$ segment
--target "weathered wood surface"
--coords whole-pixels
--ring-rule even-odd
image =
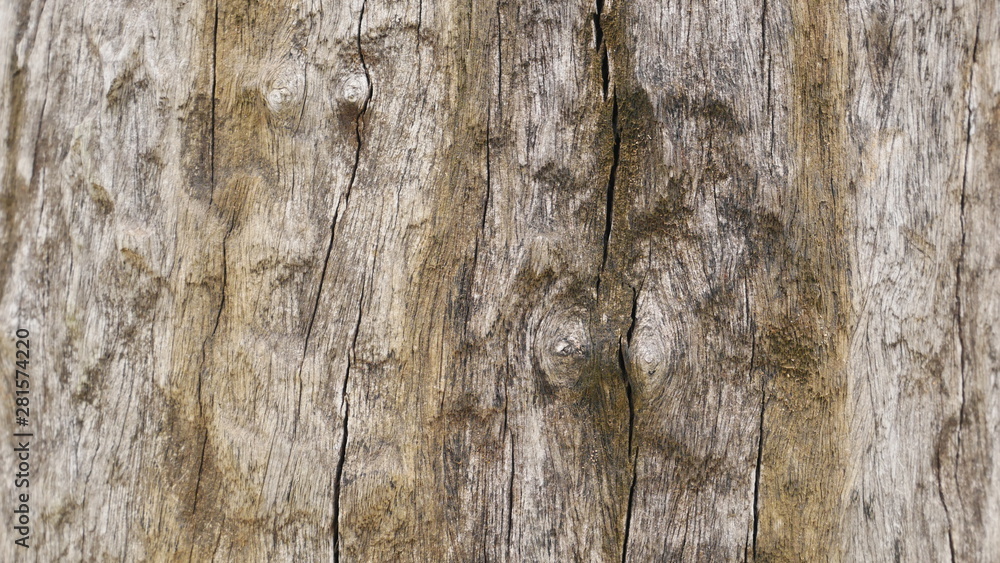
[[[1,560],[659,561],[1000,561],[1000,251],[1000,14],[993,0],[802,0],[554,2],[194,1],[85,2],[5,0],[0,6],[3,154],[0,160],[0,318],[5,336],[30,328],[33,351],[33,548],[17,548],[5,519]],[[5,397],[13,397],[14,340],[1,338]],[[3,399],[2,424],[13,429],[13,400]],[[10,517],[13,495],[3,493],[0,509]]]

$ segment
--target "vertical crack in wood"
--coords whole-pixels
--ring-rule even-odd
[[[620,344],[618,354],[624,382],[629,411],[628,444],[628,450],[631,461],[631,482],[626,507],[622,546],[622,562],[624,563],[627,559],[632,514],[637,477],[637,466],[638,448],[633,453],[633,439],[635,423],[635,411],[632,386],[626,367],[622,348]],[[633,309],[633,325],[635,318]]]
[[[773,78],[773,66],[771,58],[767,56],[766,25],[768,6],[767,0],[763,0],[762,12],[760,21],[761,29],[761,49],[760,62],[761,72],[766,74],[767,81],[766,100],[766,112],[770,117],[770,152],[773,158],[775,147],[775,129],[774,125],[775,115],[772,106]]]
[[[489,100],[487,106],[487,115],[485,139],[485,168],[486,182],[484,199],[480,221],[480,229],[474,241],[474,249],[472,270],[473,282],[478,268],[478,263],[481,240],[485,237],[486,222],[489,208],[492,197],[492,157],[491,150],[493,101]],[[499,1],[496,5],[497,27],[497,49],[498,65],[497,88],[497,108],[501,107],[500,65],[501,53],[501,33]],[[465,308],[464,330],[468,331],[468,326],[473,307],[469,306]],[[443,401],[443,389],[442,391],[442,403]]]
[[[198,379],[196,389],[196,396],[199,409],[199,416],[203,416],[203,401],[202,397],[203,379],[203,375],[206,367],[207,357],[207,347],[209,342],[214,340],[221,321],[221,317],[226,301],[226,288],[228,281],[228,273],[227,244],[228,238],[234,228],[235,220],[231,219],[228,229],[223,238],[221,245],[222,251],[222,269],[221,292],[219,305],[216,311],[216,316],[211,334],[205,340],[202,345],[202,368],[198,374]]]
[[[192,514],[196,513],[200,488],[200,484],[202,477],[204,464],[205,452],[207,444],[208,432],[206,427],[203,431],[203,438],[198,468],[192,508]]]
[[[766,381],[762,376],[761,381],[760,412],[759,410],[757,450],[754,478],[752,516],[753,514],[752,531],[752,552],[755,562],[758,557],[758,538],[760,514],[760,487],[763,452],[764,419],[766,400]],[[750,299],[748,277],[744,277],[745,312],[751,337],[751,355],[748,370],[748,381],[752,382],[755,370],[756,356],[756,327],[752,317]]]
[[[216,141],[216,98],[217,54],[218,30],[219,15],[218,0],[214,6],[212,46],[212,63],[210,111],[210,179],[210,208],[214,203],[214,193],[216,185],[215,163]],[[226,240],[233,227],[232,221],[222,242],[222,259],[223,263],[221,296],[220,301],[211,335],[202,343],[201,357],[202,361],[198,374],[196,385],[196,396],[199,412],[199,417],[203,416],[203,402],[202,397],[203,377],[207,362],[207,344],[216,335],[225,301],[225,291],[227,273],[226,254]]]
[[[491,152],[492,134],[492,119],[493,103],[490,99],[487,106],[487,115],[485,141],[485,148],[486,152],[485,161],[486,186],[482,211],[480,219],[480,230],[474,241],[474,249],[472,271],[473,281],[477,271],[481,239],[485,237],[485,231],[488,212],[492,197],[492,156]],[[498,63],[496,101],[498,110],[502,107],[501,101],[502,61],[501,41],[502,37],[500,6],[498,1],[496,5],[497,29],[497,59]],[[469,319],[472,313],[472,306],[465,308],[464,330],[468,330]]]
[[[487,108],[486,137],[486,191],[485,198],[481,220],[481,233],[485,236],[485,229],[487,214],[492,195],[491,141],[492,135],[492,113],[493,105],[490,101]],[[499,0],[496,5],[497,29],[497,91],[496,100],[498,111],[502,108],[502,25]],[[478,239],[477,241],[477,257],[478,255]]]
[[[212,47],[212,67],[211,88],[210,111],[211,128],[210,133],[210,207],[214,202],[214,193],[216,185],[215,170],[216,134],[216,99],[217,77],[217,54],[219,11],[217,0],[214,6],[214,13]]]
[[[602,21],[604,9],[604,0],[596,0],[595,5],[596,11],[593,15],[593,22],[595,37],[595,48],[598,52],[601,58],[601,67],[603,99],[606,101],[608,97],[610,82],[609,57],[604,39]]]
[[[605,225],[603,240],[602,260],[596,285],[596,292],[600,300],[600,290],[601,278],[606,268],[613,222],[614,200],[617,172],[620,160],[621,137],[618,120],[618,109],[617,94],[612,93],[612,132],[613,136],[612,159],[606,190]]]
[[[630,486],[627,505],[622,547],[622,563],[626,563],[627,559],[630,534],[631,520],[633,506],[637,479],[637,451],[632,457],[632,478]],[[631,435],[631,427],[630,432]]]
[[[344,410],[342,437],[341,446],[336,472],[334,489],[333,525],[334,531],[334,561],[340,561],[340,516],[343,470],[346,460],[346,451],[349,428],[349,414],[350,406],[348,398],[348,387],[352,365],[355,359],[357,341],[362,321],[363,305],[365,294],[365,286],[362,285],[358,306],[358,312],[347,360],[347,365],[342,390],[341,404]]]
[[[757,453],[754,478],[753,501],[753,529],[752,548],[755,562],[758,556],[758,538],[760,514],[760,485],[763,454],[764,434],[764,420],[766,401],[766,382],[762,377],[761,386],[761,394],[758,430]],[[756,347],[756,334],[752,333],[751,347],[750,376],[752,379],[754,367]]]
[[[362,284],[358,308],[358,313],[350,350],[348,355],[342,392],[342,404],[344,411],[341,449],[336,472],[334,498],[334,562],[340,562],[340,518],[343,470],[346,460],[346,449],[348,440],[350,407],[347,395],[351,368],[355,357],[357,340],[361,325],[365,288]],[[367,90],[365,99],[362,103],[355,120],[356,146],[355,156],[350,178],[344,200],[344,210],[346,210],[356,177],[362,146],[361,124],[373,93],[373,87],[367,65],[363,54],[361,35],[366,4],[366,0],[363,0],[359,15],[356,39],[358,54],[366,80]],[[324,265],[313,313],[306,339],[306,348],[320,298],[332,248],[340,207],[338,206],[331,229],[331,236]]]
[[[301,369],[304,362],[304,356],[300,361],[299,368],[296,372],[296,380],[297,390],[296,407],[293,419],[293,423],[291,432],[291,436],[294,438],[297,434],[297,428],[301,415],[302,398],[304,386],[301,375]]]
[[[333,517],[334,562],[340,562],[340,520],[339,516],[341,501],[341,493],[342,489],[341,484],[344,466],[346,459],[346,449],[348,437],[348,429],[349,403],[346,403],[344,417],[341,445],[341,451],[336,470],[335,481]]]
[[[941,473],[941,454],[940,450],[933,460],[933,467],[937,482],[938,495],[944,510],[946,519],[950,561],[953,563],[955,562],[955,552],[952,529],[952,521],[948,505],[946,501],[945,496]]]
[[[627,501],[622,546],[622,563],[626,561],[627,557],[635,490],[637,478],[637,464],[638,450],[633,451],[633,446],[635,422],[635,406],[632,382],[625,356],[631,345],[637,318],[638,291],[632,287],[632,302],[630,312],[630,323],[624,338],[619,337],[618,356],[619,366],[625,390],[629,412],[628,427],[628,456],[631,460],[631,470],[632,474]]]
[[[969,74],[969,82],[967,94],[967,112],[965,150],[963,161],[963,174],[959,206],[960,240],[959,254],[956,264],[955,304],[956,326],[959,346],[960,390],[961,398],[955,458],[955,472],[956,490],[960,503],[962,502],[961,487],[958,472],[962,450],[962,430],[965,423],[966,397],[966,348],[963,319],[962,276],[965,258],[966,238],[966,199],[968,176],[968,165],[970,153],[972,119],[973,115],[972,98],[974,71],[977,60],[980,23],[977,21]]]
[[[303,362],[307,353],[313,327],[317,313],[323,287],[332,250],[337,221],[337,212],[335,212],[333,222],[331,228],[331,232],[317,289],[316,296],[308,325],[303,348]]]
[[[481,220],[481,233],[485,235],[485,228],[487,215],[492,193],[491,153],[491,114],[492,109],[491,104],[488,108],[486,132],[486,190]]]
[[[510,358],[508,354],[505,362],[504,379],[504,391],[503,422],[501,432],[501,438],[506,436],[510,446],[510,469],[508,481],[507,500],[507,507],[506,560],[511,560],[513,516],[514,492],[515,463],[514,446],[514,435],[508,424],[509,386],[513,372],[510,365]]]
[[[315,319],[317,314],[334,242],[337,224],[341,214],[346,210],[357,175],[363,143],[361,131],[362,121],[373,94],[373,86],[362,48],[361,33],[366,4],[366,0],[362,4],[359,15],[356,37],[356,44],[359,58],[366,80],[367,92],[355,118],[355,126],[356,148],[351,173],[343,201],[343,207],[338,202],[330,229],[330,236],[311,316],[307,329],[303,352],[303,358],[307,352]]]
[[[356,346],[362,322],[363,308],[363,304],[365,296],[366,288],[362,283],[361,291],[358,303],[358,312],[351,343],[342,391],[342,405],[349,406],[347,395],[350,372],[352,366],[355,359],[356,350]]]
[[[503,111],[502,96],[502,83],[503,67],[502,44],[502,23],[500,5],[499,0],[496,5],[498,33],[497,42],[498,60],[498,80],[497,85],[498,117],[502,121]]]
[[[628,404],[629,412],[628,451],[629,455],[632,456],[633,442],[633,437],[635,418],[635,411],[632,382],[626,361],[625,355],[632,343],[632,336],[636,322],[637,312],[637,299],[638,295],[637,291],[633,288],[632,306],[630,312],[630,324],[626,332],[624,340],[619,339],[618,355],[619,367],[624,385]]]
[[[772,159],[775,151],[775,113],[773,109],[772,95],[773,91],[773,60],[768,56],[767,65],[767,89],[766,102],[767,112],[770,117],[770,124],[769,133],[770,141],[769,145]]]
[[[605,5],[604,0],[595,0],[596,12],[592,15],[595,48],[600,56],[602,88],[602,99],[607,102],[610,94],[611,101],[612,157],[606,188],[605,213],[605,226],[602,241],[602,257],[596,281],[595,291],[598,302],[601,302],[601,284],[608,262],[614,218],[616,185],[621,156],[622,136],[619,121],[619,105],[616,90],[611,82],[609,56],[609,52],[603,28]],[[628,421],[627,456],[631,463],[631,478],[626,505],[624,526],[622,535],[621,558],[623,562],[627,561],[631,525],[631,521],[637,477],[637,464],[638,452],[634,445],[634,434],[636,413],[634,391],[626,359],[626,355],[631,344],[637,317],[638,290],[632,286],[632,300],[629,315],[629,325],[624,334],[618,332],[617,358],[628,406]]]
[[[616,93],[612,93],[612,135],[613,139],[612,152],[612,161],[606,188],[605,228],[603,238],[602,260],[596,283],[596,292],[599,300],[601,277],[607,264],[608,253],[613,219],[614,193],[618,166],[620,159],[620,152],[621,138],[618,121],[618,105]],[[604,0],[596,0],[595,6],[596,12],[593,16],[593,21],[595,36],[595,46],[601,58],[602,88],[603,100],[607,100],[610,87],[609,59],[608,50],[604,38],[602,19],[604,15]]]
[[[501,440],[506,435],[508,428],[508,415],[509,393],[509,383],[511,376],[509,357],[506,362],[506,368],[504,374],[504,394],[503,417],[500,435]]]
[[[416,29],[416,46],[415,50],[419,61],[420,55],[420,48],[422,29],[423,0],[418,0],[418,15]]]
[[[513,514],[514,500],[514,485],[515,471],[514,436],[512,431],[509,435],[510,449],[510,469],[508,485],[507,512],[507,560],[510,561],[510,555],[512,547]]]
[[[485,229],[488,210],[491,199],[492,189],[491,154],[491,123],[492,103],[489,103],[487,109],[486,138],[485,148],[486,150],[485,167],[486,177],[486,187],[480,224],[480,231],[477,235],[474,241],[474,250],[472,270],[472,274],[474,277],[478,267],[480,241],[485,235]],[[465,329],[467,330],[472,307],[466,307],[465,318]]]
[[[223,311],[226,299],[226,287],[228,279],[228,271],[227,248],[228,239],[233,230],[235,223],[235,218],[231,218],[229,226],[223,238],[221,246],[222,250],[222,282],[220,302],[217,313],[212,332],[211,337],[214,338],[220,325],[222,311]]]
[[[365,76],[367,89],[366,96],[362,103],[355,120],[356,146],[355,157],[350,180],[345,198],[345,209],[348,202],[357,172],[362,144],[361,126],[363,118],[367,109],[373,94],[373,86],[368,68],[365,59],[362,46],[362,39],[361,34],[366,4],[366,0],[362,0],[357,29],[357,47],[359,59]]]
[[[767,24],[768,0],[763,0],[760,22],[760,39],[761,43],[760,64],[761,72],[766,74],[767,81],[766,100],[765,104],[766,112],[770,117],[770,152],[773,157],[775,147],[774,128],[774,121],[775,117],[772,108],[773,75],[771,58],[767,56],[767,45],[766,34]]]

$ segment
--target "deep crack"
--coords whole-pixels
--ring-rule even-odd
[[[345,406],[340,454],[337,465],[335,477],[334,490],[333,523],[334,561],[339,563],[340,557],[340,511],[343,471],[346,459],[346,450],[348,439],[349,402]]]
[[[348,398],[348,387],[351,369],[355,359],[357,341],[362,321],[363,305],[366,287],[362,286],[358,306],[358,314],[356,320],[350,348],[348,353],[347,364],[342,390],[341,404],[344,410],[342,438],[340,454],[337,466],[335,481],[333,516],[334,539],[335,545],[334,560],[339,562],[340,514],[343,469],[346,461],[346,450],[348,438],[350,404]]]
[[[965,421],[966,393],[966,347],[963,321],[962,276],[965,259],[966,237],[966,206],[968,175],[968,166],[971,144],[971,133],[973,112],[972,103],[972,97],[974,73],[978,51],[979,37],[979,24],[977,23],[969,73],[969,89],[967,95],[967,104],[966,143],[963,164],[963,174],[959,208],[960,230],[960,241],[959,254],[955,269],[956,280],[955,293],[955,309],[957,333],[959,344],[959,357],[961,392],[961,401],[959,413],[959,421],[957,433],[956,462],[956,488],[958,484],[957,473],[962,446],[962,431]]]
[[[338,222],[342,213],[346,211],[356,179],[363,143],[361,131],[362,121],[373,95],[373,86],[362,49],[361,34],[366,2],[363,2],[360,11],[357,30],[356,41],[359,59],[366,79],[367,92],[355,119],[355,128],[356,146],[352,168],[348,184],[343,201],[343,206],[337,204],[330,230],[330,236],[312,312],[308,326],[304,345],[303,356],[307,352],[315,319],[320,301],[332,251]]]
[[[349,353],[342,391],[342,404],[344,411],[341,449],[335,479],[333,516],[334,548],[334,562],[340,562],[340,515],[343,471],[346,460],[346,450],[348,441],[350,404],[347,395],[351,369],[355,356],[356,346],[361,324],[365,289],[362,285],[355,328]],[[367,91],[365,99],[362,103],[355,120],[356,146],[355,156],[350,178],[344,200],[344,209],[346,210],[355,181],[360,159],[362,144],[361,126],[363,117],[373,94],[373,87],[368,68],[365,61],[362,47],[361,34],[366,4],[363,0],[359,16],[357,30],[357,44],[358,54],[366,79]],[[323,284],[331,253],[339,213],[335,211],[330,240],[314,307],[313,319],[321,296]],[[311,319],[306,341],[306,349],[312,326]]]
[[[627,557],[630,534],[631,522],[637,478],[637,452],[632,458],[632,477],[626,509],[626,515],[623,538],[622,555],[622,563],[626,563]]]
[[[757,453],[754,477],[753,502],[753,538],[752,547],[755,561],[757,559],[758,551],[758,543],[760,512],[760,487],[762,463],[765,409],[766,405],[765,382],[762,378],[761,387],[761,394],[758,430]],[[755,338],[752,345],[751,362],[751,377],[753,372]]]
[[[510,453],[511,465],[508,486],[508,492],[507,531],[507,559],[510,560],[510,553],[512,545],[513,514],[514,500],[515,461],[514,452],[514,437],[512,431],[509,435],[510,441]]]
[[[604,39],[603,25],[602,23],[604,8],[604,0],[596,0],[595,5],[596,11],[592,16],[595,38],[595,49],[601,57],[601,65],[602,85],[603,99],[607,100],[610,84],[610,78],[609,57]]]
[[[210,150],[210,206],[214,201],[214,193],[216,185],[215,172],[216,130],[217,57],[218,28],[219,18],[218,0],[217,0],[214,7],[213,37],[212,56],[212,75],[211,84],[210,117],[211,122],[210,141],[211,145]]]
[[[613,93],[612,118],[613,144],[612,149],[612,162],[606,187],[605,226],[603,237],[602,260],[596,286],[599,299],[601,279],[607,265],[611,234],[613,224],[614,204],[617,173],[620,161],[621,136],[618,121],[618,107],[617,96]]]

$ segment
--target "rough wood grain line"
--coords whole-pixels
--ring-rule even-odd
[[[350,433],[343,473],[340,507],[341,557],[352,560],[420,559],[471,560],[495,549],[506,503],[506,472],[500,478],[502,451],[497,432],[499,411],[492,408],[498,381],[493,372],[474,366],[484,360],[469,342],[470,286],[474,283],[487,189],[487,109],[496,92],[494,60],[497,42],[494,5],[477,6],[461,3],[432,5],[402,4],[366,13],[361,30],[361,46],[374,89],[364,125],[366,150],[362,152],[352,204],[343,218],[345,249],[367,236],[374,237],[372,276],[366,283],[366,305],[347,391],[351,409]]]
[[[35,555],[39,560],[141,557],[150,553],[142,538],[160,525],[154,508],[171,510],[157,499],[137,494],[142,482],[161,460],[154,435],[172,423],[158,396],[171,356],[167,331],[170,322],[173,239],[159,234],[176,232],[175,193],[163,186],[185,186],[186,176],[199,174],[197,163],[183,160],[187,135],[182,119],[198,111],[187,103],[201,60],[195,40],[202,37],[200,7],[192,6],[175,13],[191,26],[165,26],[171,15],[152,6],[133,6],[108,12],[52,3],[23,4],[25,18],[14,47],[18,66],[28,82],[22,93],[32,101],[21,110],[36,108],[30,134],[23,130],[11,149],[18,153],[16,176],[31,187],[29,205],[19,210],[22,221],[30,218],[34,225],[20,225],[25,261],[17,278],[4,284],[5,317],[32,328],[39,353],[35,363],[37,402],[50,417],[39,416],[37,449],[54,461],[33,482],[39,487],[35,507],[38,524],[51,523],[49,530],[38,529]],[[199,442],[193,440],[187,449],[172,453],[194,459],[173,477],[185,485],[194,485]],[[200,343],[190,342],[185,354],[195,354]],[[24,155],[33,155],[31,168],[23,167]],[[176,492],[160,482],[161,495]],[[160,57],[161,50],[178,54],[176,58]],[[193,486],[182,494],[190,499]]]
[[[509,415],[514,424],[515,489],[511,560],[613,560],[621,556],[631,471],[627,449],[629,410],[617,353],[628,308],[621,312],[608,300],[602,276],[599,294],[595,291],[603,260],[605,236],[615,239],[614,218],[607,215],[616,190],[613,178],[616,144],[610,86],[605,100],[601,48],[593,21],[599,7],[589,1],[529,10],[518,6],[503,6],[504,21],[523,30],[523,36],[503,44],[504,113],[495,130],[509,141],[495,152],[501,160],[519,166],[494,167],[494,200],[499,224],[509,226],[489,242],[488,263],[493,271],[509,272],[513,280],[493,294],[510,304],[501,314],[510,330],[506,339],[513,371]],[[526,37],[544,37],[540,46]]]
[[[207,353],[201,372],[204,416],[198,421],[207,438],[205,460],[200,475],[194,557],[205,558],[210,550],[223,559],[291,559],[298,553],[332,553],[335,540],[329,533],[334,523],[335,474],[346,429],[343,416],[334,416],[349,354],[350,330],[337,334],[338,345],[319,363],[305,343],[316,336],[314,313],[335,214],[347,203],[358,146],[358,116],[364,112],[364,79],[358,67],[356,7],[304,3],[256,4],[222,2],[210,8],[217,36],[210,47],[214,63],[212,183],[208,212],[225,230],[214,252],[222,256],[216,323],[206,341]],[[357,311],[358,295],[345,292],[328,299],[328,306]],[[346,314],[337,321],[345,330],[354,326],[354,316]],[[365,260],[345,258],[346,265],[360,270]]]
[[[958,491],[957,466],[977,466],[976,456],[960,461],[958,447],[968,366],[963,369],[961,286],[965,286],[963,239],[963,191],[969,131],[969,105],[977,27],[984,24],[972,1],[932,11],[920,1],[888,5],[878,2],[852,3],[848,11],[850,64],[849,149],[855,164],[852,172],[855,258],[851,297],[855,318],[848,361],[850,474],[844,496],[844,558],[886,561],[928,560],[947,561],[977,560],[990,551],[967,552],[960,522],[970,522]]]
[[[621,141],[607,272],[600,286],[620,316],[620,332],[627,344],[623,356],[634,417],[632,443],[634,491],[629,493],[628,540],[621,553],[623,560],[742,560],[752,544],[754,473],[760,423],[760,373],[750,373],[753,329],[747,276],[760,277],[759,267],[771,248],[754,247],[766,232],[757,224],[768,219],[756,195],[758,179],[768,173],[766,157],[757,153],[766,93],[758,58],[732,55],[758,51],[758,34],[745,34],[746,28],[758,26],[759,8],[709,10],[697,3],[614,3],[605,7],[604,39],[610,52],[610,82]],[[662,49],[645,49],[647,43],[662,45]]]
[[[332,105],[351,106],[332,97],[342,93],[309,84],[311,69],[303,60],[308,25],[320,17],[292,9],[283,14],[240,13],[231,6],[193,3],[178,12],[168,5],[134,5],[124,10],[92,11],[51,4],[39,7],[57,57],[22,42],[21,50],[36,59],[31,68],[36,80],[46,79],[48,59],[66,79],[25,91],[46,93],[46,130],[52,144],[40,171],[57,183],[39,187],[36,217],[40,217],[38,260],[21,283],[44,276],[63,289],[42,297],[45,314],[31,314],[43,324],[53,377],[44,400],[51,413],[74,413],[63,420],[53,416],[52,442],[44,447],[53,460],[79,460],[69,465],[54,463],[46,482],[70,484],[39,500],[42,521],[58,523],[61,533],[40,546],[39,557],[80,559],[198,557],[288,558],[293,551],[323,551],[332,495],[303,472],[332,467],[325,452],[336,450],[336,425],[312,414],[296,428],[300,412],[312,413],[326,374],[310,366],[296,383],[288,366],[297,366],[310,300],[301,299],[301,287],[314,287],[337,193],[318,189],[346,177],[336,169],[338,140],[328,136]],[[244,425],[257,400],[271,416]],[[260,35],[240,44],[243,24]],[[321,46],[311,63],[324,65]],[[302,167],[302,162],[325,162],[325,167]],[[257,28],[258,21],[288,28]],[[265,50],[251,42],[270,38]]]
[[[2,173],[3,183],[0,199],[0,215],[3,219],[3,236],[0,248],[0,284],[5,286],[14,263],[14,256],[21,240],[23,215],[19,212],[30,193],[28,184],[36,175],[26,175],[19,159],[22,152],[21,143],[31,139],[30,133],[23,130],[26,118],[40,110],[35,103],[26,108],[26,97],[30,95],[27,67],[27,62],[23,59],[25,52],[18,53],[18,47],[33,30],[29,28],[31,3],[18,4],[8,3],[4,5],[4,21],[15,23],[5,27],[3,38],[3,76],[8,77],[4,91],[4,111],[0,117],[5,134],[4,138],[5,146]]]
[[[1000,264],[1000,233],[996,221],[1000,205],[1000,165],[995,155],[1000,148],[1000,74],[996,62],[1000,57],[1000,10],[994,2],[975,2],[975,32],[969,61],[968,112],[966,131],[966,149],[963,159],[961,210],[962,244],[956,272],[958,328],[961,339],[962,398],[955,450],[957,503],[953,523],[956,559],[974,561],[1000,553],[1000,472],[996,465],[1000,449],[1000,359],[997,320],[1000,316],[1000,289],[995,282]]]
[[[774,11],[789,35],[775,37],[771,54],[780,86],[771,94],[788,108],[776,151],[787,172],[783,182],[768,187],[763,196],[776,206],[778,248],[773,249],[762,298],[758,299],[760,336],[757,361],[766,376],[757,558],[768,560],[840,560],[842,556],[837,540],[841,536],[842,495],[846,477],[846,356],[852,313],[848,296],[853,260],[844,236],[851,219],[849,173],[850,163],[847,158],[848,49],[844,4],[795,1]]]

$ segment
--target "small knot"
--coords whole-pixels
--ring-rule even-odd
[[[536,361],[551,383],[558,385],[568,385],[573,383],[579,375],[581,365],[590,355],[592,346],[586,323],[587,311],[580,306],[567,309],[557,309],[549,312],[541,322],[534,340]]]
[[[304,70],[291,65],[279,69],[267,83],[262,92],[269,110],[274,114],[291,113],[298,107],[298,101],[304,88]]]
[[[662,369],[666,361],[666,351],[664,339],[657,337],[649,331],[640,330],[635,331],[632,341],[627,349],[627,359],[636,373],[644,379],[648,379]]]
[[[579,336],[575,334],[565,336],[557,342],[555,344],[552,348],[552,353],[558,356],[583,355],[584,353],[584,345]]]
[[[361,72],[350,74],[343,83],[342,96],[345,101],[356,106],[361,106],[367,99],[369,88],[368,80],[365,74]]]
[[[289,88],[283,86],[272,89],[266,96],[267,101],[271,110],[276,112],[280,110],[288,101],[292,99],[293,95]]]

